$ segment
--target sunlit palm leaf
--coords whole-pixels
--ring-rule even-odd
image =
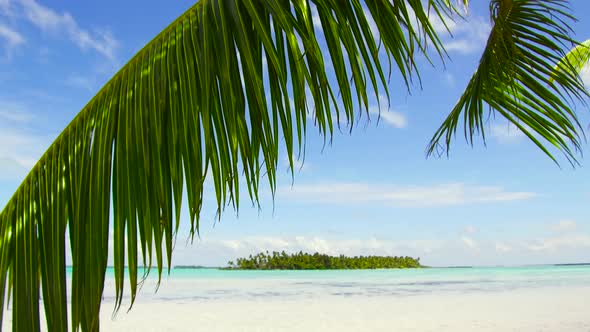
[[[579,74],[590,62],[590,40],[588,40],[575,46],[571,51],[567,53],[555,67],[555,71],[566,71],[572,69]]]
[[[359,112],[368,108],[368,87],[377,95],[381,86],[387,92],[387,81],[379,57],[379,49],[364,10],[365,5],[379,31],[382,48],[407,83],[416,72],[416,56],[425,53],[425,45],[433,45],[440,55],[442,49],[421,0],[394,1],[372,0],[363,4],[358,0],[202,0],[176,20],[128,62],[80,112],[36,164],[0,215],[0,304],[12,291],[13,331],[39,331],[39,294],[41,285],[48,327],[52,331],[67,331],[65,253],[66,229],[69,233],[72,259],[71,329],[97,332],[109,246],[109,215],[112,193],[114,263],[117,310],[121,304],[124,289],[125,265],[129,268],[131,302],[136,296],[139,266],[151,267],[154,260],[160,277],[165,264],[170,267],[173,239],[178,228],[183,191],[187,191],[192,233],[198,231],[204,179],[209,173],[213,180],[218,210],[232,203],[238,209],[240,183],[245,183],[251,200],[257,204],[261,174],[265,172],[271,191],[275,190],[279,148],[283,143],[292,167],[294,151],[302,147],[310,112],[323,137],[331,135],[334,125],[333,115],[345,118],[351,126]],[[451,11],[444,0],[430,0],[429,5],[435,14]],[[323,36],[316,35],[311,8],[312,3],[317,7]],[[324,56],[332,61],[337,84],[330,83]],[[330,54],[322,54],[318,42],[324,38]]]
[[[574,101],[584,101],[588,94],[577,74],[571,70],[554,71],[553,69],[575,42],[570,37],[571,29],[569,25],[575,18],[567,12],[567,0],[492,0],[490,8],[494,24],[478,68],[455,107],[431,140],[428,150],[429,154],[436,153],[440,147],[447,150],[461,120],[464,124],[464,134],[469,143],[473,145],[473,137],[480,133],[485,141],[484,129],[486,116],[496,113],[510,121],[550,157],[557,162],[548,146],[553,146],[562,151],[570,163],[576,163],[576,153],[580,146],[583,132],[573,108]]]

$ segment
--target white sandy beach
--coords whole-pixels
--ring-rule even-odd
[[[399,298],[325,298],[291,301],[270,300],[252,301],[222,301],[163,303],[139,303],[128,313],[120,313],[114,321],[107,310],[103,312],[101,324],[105,331],[307,331],[490,331],[590,331],[590,315],[588,311],[589,288],[564,288],[509,291],[494,294],[440,295],[424,295]]]
[[[101,331],[155,331],[316,331],[539,331],[590,331],[590,315],[588,311],[590,287],[556,287],[539,289],[524,289],[491,293],[453,294],[440,294],[392,297],[344,297],[322,296],[317,298],[284,300],[263,298],[259,300],[224,300],[142,301],[141,296],[132,310],[128,313],[122,310],[113,321],[111,315],[112,301],[105,301],[101,315]],[[6,317],[2,330],[9,331],[10,317]]]

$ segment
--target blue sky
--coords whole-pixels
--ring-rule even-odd
[[[480,140],[472,149],[457,136],[449,158],[426,158],[425,149],[430,138],[454,104],[476,66],[490,27],[486,1],[473,1],[468,20],[452,23],[453,38],[444,33],[443,40],[452,58],[445,63],[421,64],[422,88],[416,84],[409,95],[400,79],[392,78],[390,86],[393,96],[390,110],[383,108],[378,124],[376,96],[372,102],[373,117],[368,122],[365,115],[351,133],[335,133],[332,145],[323,146],[323,140],[310,129],[304,165],[298,168],[292,182],[284,154],[275,205],[267,191],[263,194],[262,209],[258,210],[243,200],[238,218],[229,208],[218,222],[215,217],[214,197],[209,187],[202,216],[201,238],[187,246],[187,213],[177,241],[174,264],[222,265],[228,260],[262,250],[311,251],[348,255],[367,254],[419,256],[428,265],[507,265],[590,261],[590,220],[588,212],[590,197],[590,173],[584,158],[581,166],[573,170],[562,157],[561,169],[500,118],[491,119],[487,126],[488,140],[485,148]],[[191,5],[192,1],[132,1],[68,2],[25,0],[0,0],[0,207],[5,205],[28,171],[53,140],[103,84],[147,42]],[[578,39],[590,39],[590,18],[581,17],[575,28]],[[576,14],[590,11],[590,2],[576,0],[571,3]],[[578,107],[583,123],[590,123],[586,108]],[[590,71],[584,71],[585,80],[590,84]],[[585,144],[585,156],[590,152]]]

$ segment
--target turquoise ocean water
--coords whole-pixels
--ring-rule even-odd
[[[524,267],[441,268],[394,270],[280,271],[233,271],[214,269],[173,269],[170,275],[165,273],[158,289],[155,270],[142,284],[139,299],[159,301],[187,301],[252,300],[268,298],[297,300],[302,298],[329,297],[355,297],[410,296],[467,293],[504,292],[525,289],[533,289],[571,287],[590,287],[590,266],[530,266]],[[105,286],[105,300],[114,300],[113,270],[109,269]]]

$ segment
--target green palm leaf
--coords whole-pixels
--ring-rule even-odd
[[[352,127],[357,110],[368,112],[368,89],[387,91],[387,81],[379,56],[381,48],[408,85],[416,74],[416,56],[425,54],[427,43],[441,54],[442,47],[421,0],[394,1],[373,0],[362,3],[358,0],[202,0],[182,15],[132,58],[92,99],[60,135],[34,167],[0,214],[0,305],[12,292],[13,331],[39,331],[39,299],[42,294],[49,331],[64,331],[68,329],[65,258],[67,231],[72,254],[71,325],[72,330],[97,331],[109,246],[111,196],[113,216],[113,249],[117,311],[124,293],[125,264],[128,268],[132,303],[136,298],[139,267],[156,265],[160,277],[165,266],[170,267],[173,242],[179,224],[182,194],[186,188],[192,233],[198,232],[204,180],[208,173],[213,179],[218,211],[230,204],[239,208],[240,178],[244,179],[250,199],[257,204],[261,175],[265,173],[271,190],[275,190],[279,146],[284,145],[293,167],[293,151],[301,149],[307,129],[308,103],[313,105],[314,121],[324,139],[332,134],[335,118],[344,117]],[[427,6],[440,16],[454,10],[443,0],[430,0]],[[317,6],[323,38],[315,32],[310,5]],[[328,56],[335,70],[336,85],[328,79],[324,56]],[[372,34],[364,6],[379,29],[380,45]],[[323,39],[328,47],[328,54],[322,54],[319,43]]]
[[[555,72],[561,72],[571,70],[579,74],[590,61],[590,39],[584,42],[577,45],[568,52],[560,61],[554,68]]]
[[[515,125],[552,159],[558,162],[549,149],[552,146],[563,152],[568,161],[573,164],[577,163],[576,155],[583,139],[583,130],[573,109],[574,101],[584,101],[589,96],[575,70],[562,70],[554,71],[554,67],[565,57],[568,48],[578,43],[570,38],[571,30],[569,23],[575,19],[567,10],[567,0],[492,0],[490,7],[494,25],[478,67],[458,102],[432,139],[427,150],[430,155],[442,147],[447,152],[461,120],[463,120],[465,137],[471,145],[475,135],[481,134],[485,142],[485,118],[493,114],[499,114]]]

